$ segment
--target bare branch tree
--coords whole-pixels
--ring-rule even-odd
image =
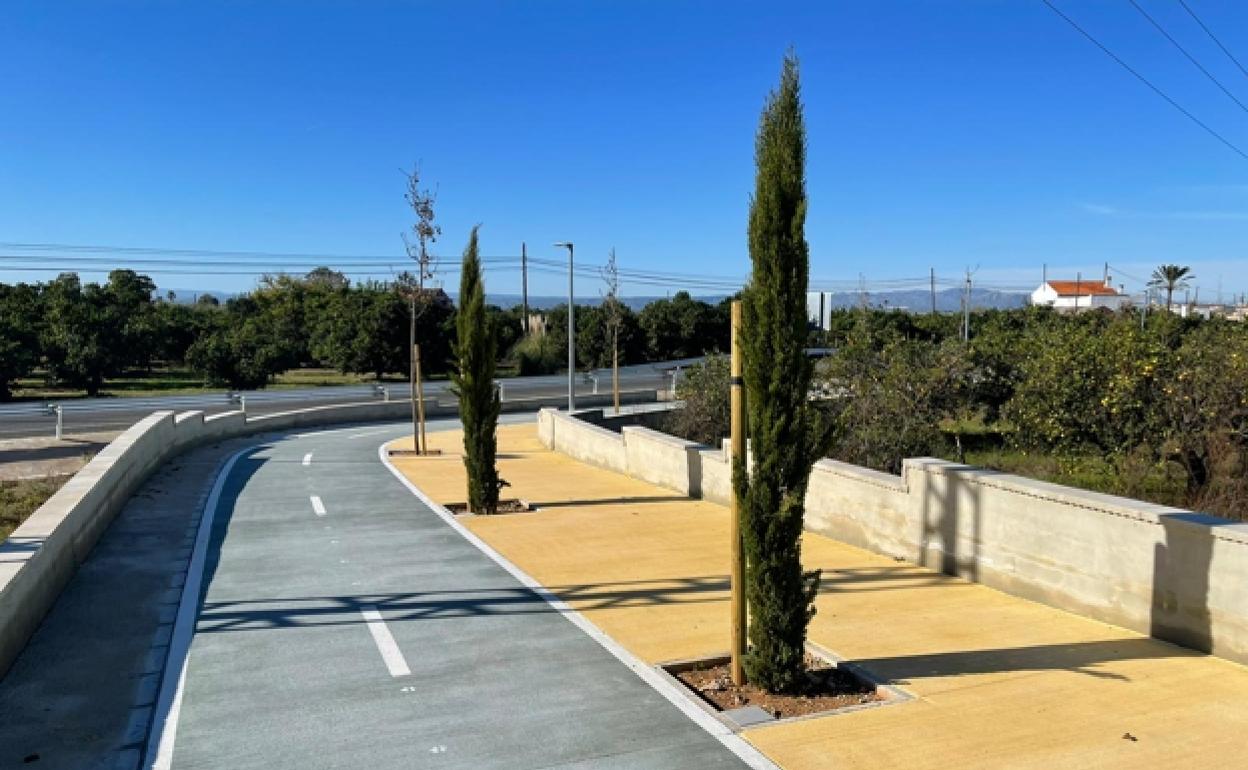
[[[419,349],[417,345],[417,319],[430,305],[425,286],[435,278],[437,264],[431,248],[441,234],[441,227],[435,223],[436,192],[421,187],[419,163],[409,172],[403,172],[407,179],[405,198],[417,219],[410,232],[416,238],[413,244],[408,232],[401,233],[406,252],[416,264],[416,276],[404,273],[397,284],[408,295],[410,306],[410,371],[413,408],[414,446],[419,454],[427,451],[424,433],[423,396],[420,379]]]

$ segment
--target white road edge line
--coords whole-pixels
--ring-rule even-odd
[[[369,631],[392,678],[410,675],[411,671],[402,653],[379,611],[374,605],[362,605],[361,614],[365,620]]]
[[[683,692],[652,668],[624,648],[590,621],[465,527],[445,508],[431,499],[403,475],[392,463],[383,444],[377,448],[382,463],[405,487],[430,508],[449,526],[545,601],[549,605],[623,663],[639,677],[754,770],[783,770],[751,744],[697,705]]]
[[[323,502],[319,496],[311,495],[310,500],[313,509],[316,515],[321,517],[325,516],[327,512]]]
[[[302,460],[302,465],[306,467],[306,466],[310,466],[312,460],[313,454],[312,452],[307,452],[304,456]]]
[[[171,767],[186,676],[186,664],[198,614],[205,562],[214,519],[223,489],[237,460],[257,448],[252,445],[231,455],[220,469],[200,516],[200,521],[177,613],[145,753],[146,765],[154,770],[167,770]]]
[[[347,436],[348,440],[363,438],[382,434],[395,429],[395,427],[388,427],[386,428],[367,431]]]

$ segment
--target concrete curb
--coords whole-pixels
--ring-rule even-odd
[[[754,770],[783,770],[755,747],[714,716],[700,708],[685,692],[666,678],[662,673],[636,657],[586,618],[456,520],[453,514],[428,496],[410,481],[393,465],[386,451],[386,444],[378,447],[379,460],[409,491],[438,515],[448,526],[531,590],[553,609],[609,652],[652,688]]]

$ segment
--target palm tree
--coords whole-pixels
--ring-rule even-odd
[[[1185,289],[1189,286],[1188,282],[1196,277],[1190,273],[1190,267],[1170,264],[1163,264],[1154,270],[1148,285],[1155,288],[1164,288],[1166,292],[1166,311],[1171,311],[1173,293],[1179,289]]]

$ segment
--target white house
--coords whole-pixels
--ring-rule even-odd
[[[1093,308],[1104,308],[1112,310],[1119,310],[1129,302],[1128,296],[1114,289],[1108,276],[1104,282],[1085,280],[1048,280],[1031,293],[1031,301],[1033,305],[1048,305],[1060,310],[1073,312]]]

